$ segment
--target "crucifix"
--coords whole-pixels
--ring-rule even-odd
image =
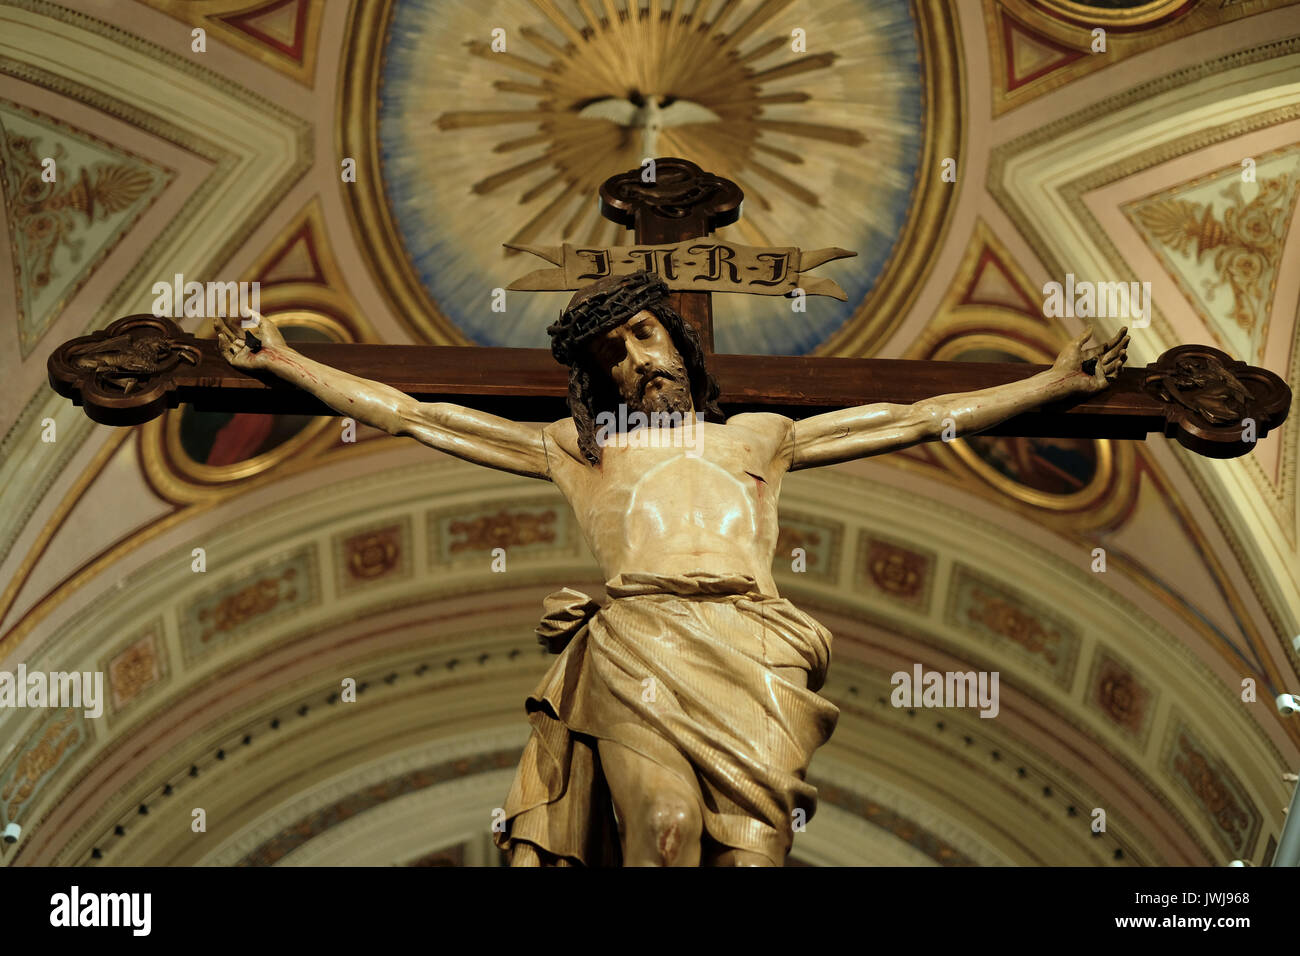
[[[608,179],[600,189],[603,214],[635,231],[635,248],[541,250],[559,269],[532,274],[520,288],[577,289],[550,333],[552,350],[477,348],[460,347],[287,344],[270,320],[244,332],[238,318],[216,317],[217,339],[197,339],[163,318],[133,315],[60,347],[49,359],[50,383],[100,423],[135,424],[183,401],[203,410],[341,414],[485,466],[555,483],[570,504],[607,579],[605,606],[567,587],[547,598],[537,636],[558,657],[526,703],[532,730],[495,839],[517,865],[782,865],[797,826],[815,810],[815,790],[805,779],[811,754],[831,735],[839,711],[816,693],[824,682],[832,635],[778,594],[771,573],[783,474],[879,454],[918,443],[970,434],[1138,439],[1158,430],[1200,454],[1223,458],[1244,454],[1287,417],[1291,392],[1278,376],[1197,344],[1173,349],[1145,369],[1124,369],[1127,333],[1090,346],[1091,330],[1068,344],[1051,366],[713,354],[710,289],[834,290],[834,283],[797,274],[846,252],[723,248],[706,237],[740,215],[740,188],[681,159],[659,159],[650,183],[636,170]]]

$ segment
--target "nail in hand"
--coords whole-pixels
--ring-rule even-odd
[[[252,316],[248,316],[241,319],[240,325],[245,334],[245,344],[251,351],[256,352],[261,349],[261,341],[254,335],[252,330],[258,327],[259,323],[258,318]]]

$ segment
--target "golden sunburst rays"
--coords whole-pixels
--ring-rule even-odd
[[[529,214],[508,240],[513,243],[564,240],[594,243],[617,241],[622,228],[602,218],[591,198],[606,177],[639,166],[647,156],[680,156],[736,181],[745,192],[749,214],[734,227],[746,243],[769,244],[762,215],[781,202],[815,209],[824,198],[799,180],[800,153],[761,139],[765,132],[847,147],[860,146],[866,139],[856,128],[765,116],[766,107],[814,102],[814,94],[788,86],[829,69],[838,57],[834,52],[794,54],[790,26],[778,18],[795,0],[619,0],[529,0],[546,27],[526,25],[508,34],[507,50],[494,50],[489,42],[469,41],[469,51],[516,75],[493,81],[495,91],[535,98],[535,109],[477,109],[443,112],[435,122],[442,132],[501,127],[500,138],[491,151],[504,162],[474,181],[472,191],[483,196],[518,189],[516,200]],[[535,131],[520,131],[520,123],[536,123]]]

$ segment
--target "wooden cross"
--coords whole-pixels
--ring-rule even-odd
[[[1171,349],[1146,368],[1126,367],[1107,390],[1078,401],[1057,404],[1011,418],[984,434],[1027,437],[1071,437],[1140,440],[1153,431],[1168,435],[1199,454],[1219,458],[1240,457],[1287,418],[1291,391],[1277,374],[1236,361],[1209,346],[1187,345]],[[82,407],[94,421],[112,425],[138,425],[185,401],[201,411],[336,415],[315,397],[269,373],[248,373],[230,366],[218,352],[216,340],[197,338],[166,318],[134,314],[113,322],[107,329],[65,342],[48,361],[50,386]],[[839,408],[880,402],[909,404],[938,395],[981,389],[1030,377],[1048,366],[1017,363],[975,363],[712,353],[712,318],[709,292],[677,292],[671,304],[699,330],[722,393],[719,403],[729,415],[747,411],[775,412],[797,419]],[[453,402],[529,423],[567,418],[567,371],[544,349],[486,347],[418,346],[294,342],[294,348],[307,357],[352,374],[388,384],[423,402]],[[642,183],[640,169],[609,178],[601,187],[601,210],[607,218],[634,229],[636,243],[659,244],[704,237],[739,218],[743,193],[735,184],[683,160],[660,159],[655,183]]]

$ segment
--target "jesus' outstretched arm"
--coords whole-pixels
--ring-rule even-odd
[[[311,360],[289,347],[272,321],[260,318],[254,333],[262,345],[256,352],[245,343],[238,317],[213,318],[222,354],[235,367],[248,370],[267,370],[313,394],[336,412],[392,434],[412,437],[424,444],[473,463],[529,477],[550,479],[541,425],[521,423],[450,403],[423,403],[390,386],[353,375]]]
[[[980,432],[1009,418],[1050,403],[1088,395],[1103,390],[1115,379],[1124,363],[1129,336],[1122,328],[1110,342],[1098,347],[1087,346],[1093,334],[1091,328],[1066,346],[1050,369],[1020,381],[976,391],[938,396],[909,405],[881,403],[847,408],[800,420],[795,425],[792,470],[827,465],[879,454],[947,436],[958,437]],[[1083,365],[1095,358],[1095,367],[1089,372]]]

